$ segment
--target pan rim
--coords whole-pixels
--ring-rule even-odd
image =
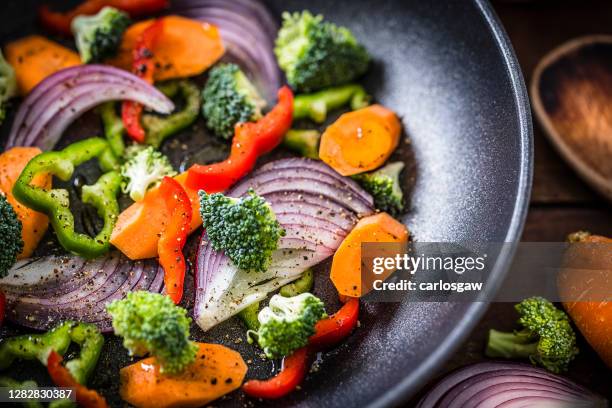
[[[504,242],[518,242],[521,236],[529,207],[533,175],[533,130],[530,104],[527,89],[519,63],[509,38],[499,19],[488,0],[472,0],[485,21],[501,54],[509,75],[516,108],[519,126],[520,156],[520,170],[513,213]],[[490,302],[473,302],[466,312],[443,342],[414,370],[379,397],[367,405],[372,408],[398,406],[413,396],[435,375],[442,364],[449,359],[456,350],[465,340],[487,309]],[[493,293],[497,293],[508,270],[515,251],[515,246],[511,245],[498,259],[491,274],[493,278],[491,284]]]

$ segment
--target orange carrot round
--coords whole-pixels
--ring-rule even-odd
[[[361,268],[362,264],[361,243],[406,243],[410,234],[405,226],[386,213],[379,213],[361,219],[340,245],[333,258],[330,277],[340,296],[359,297],[366,294],[362,292],[362,277]],[[383,279],[387,276],[380,275],[378,279]]]
[[[401,128],[401,124],[395,113],[380,105],[372,105],[367,107],[343,114],[339,119],[327,128],[321,137],[319,155],[322,160],[342,175],[347,176],[373,170],[381,166],[388,158],[398,145]]]
[[[21,173],[23,169],[30,160],[42,152],[41,150],[35,147],[14,147],[0,154],[0,190],[6,197],[8,202],[14,209],[18,217],[22,224],[22,237],[24,244],[23,250],[16,258],[21,259],[31,256],[48,228],[48,219],[46,215],[35,211],[25,206],[15,199],[12,193],[13,186]],[[51,188],[52,176],[42,174],[35,177],[32,183],[33,185],[45,188]]]
[[[36,85],[47,77],[60,70],[69,67],[82,64],[79,55],[75,52],[42,36],[36,35],[31,35],[6,44],[5,53],[7,61],[14,69],[20,93],[24,95],[30,92]]]
[[[163,34],[156,43],[153,52],[153,60],[155,64],[155,70],[154,79],[157,81],[198,75],[214,64],[224,54],[224,48],[217,26],[178,16],[165,16],[164,21],[164,30]],[[133,57],[132,52],[142,32],[153,23],[153,19],[132,24],[125,32],[117,56],[106,62],[110,64],[131,71]]]
[[[201,407],[240,387],[246,374],[247,366],[239,353],[224,346],[217,344],[196,343],[199,347],[195,361],[182,372],[174,375],[164,375],[159,372],[159,366],[154,357],[147,358],[139,361],[120,370],[120,395],[128,403],[138,408]]]

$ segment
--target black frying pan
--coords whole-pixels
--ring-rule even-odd
[[[404,219],[414,238],[420,241],[507,242],[519,239],[528,204],[532,170],[532,130],[527,95],[517,62],[506,35],[486,0],[421,1],[311,0],[272,0],[269,5],[277,16],[281,11],[307,8],[351,29],[373,55],[375,64],[363,82],[377,101],[394,109],[401,117],[410,143],[403,143],[397,155],[409,164],[405,187],[411,191],[409,212]],[[486,308],[485,303],[405,303],[366,303],[361,312],[361,326],[345,344],[323,356],[319,370],[309,375],[301,390],[284,399],[266,405],[328,407],[399,405],[417,392],[468,334]],[[117,371],[130,361],[117,339],[109,336],[92,385],[102,391],[113,406],[123,406],[117,395]],[[268,377],[275,363],[263,361],[246,343],[235,344],[236,339],[244,336],[244,327],[232,320],[205,334],[193,327],[194,338],[223,343],[240,350],[251,362],[248,376]],[[0,8],[0,38],[2,42],[37,30],[34,17],[36,0],[4,1]],[[89,136],[100,129],[94,115],[86,115],[68,131],[67,138]],[[177,140],[189,142],[197,139],[194,149],[206,156],[224,155],[222,147],[202,148],[210,144],[205,136],[184,132]],[[43,384],[46,376],[36,364],[18,366],[11,375],[22,378],[35,377]],[[329,300],[330,310],[335,307],[332,290],[324,277],[326,266],[322,264],[315,291]],[[505,254],[495,266],[488,284],[495,288],[503,278],[511,254]],[[238,392],[213,404],[216,406],[242,406],[248,399]],[[11,326],[2,329],[2,335],[19,333],[19,329]],[[200,122],[195,133],[204,133]],[[172,145],[163,149],[172,156]]]

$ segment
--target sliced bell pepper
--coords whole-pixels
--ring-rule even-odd
[[[169,7],[169,0],[86,0],[76,7],[66,12],[54,12],[46,5],[39,7],[39,17],[42,23],[46,28],[55,32],[69,36],[71,35],[71,24],[73,19],[79,15],[92,15],[98,13],[102,8],[107,6],[116,8],[125,11],[132,17],[148,14],[155,13]]]
[[[284,358],[281,370],[277,375],[267,380],[250,380],[244,383],[242,387],[243,391],[248,395],[255,398],[272,399],[280,398],[290,393],[301,383],[305,376],[308,369],[309,351],[309,347],[303,347],[293,352],[291,355]]]
[[[27,360],[32,360],[36,359],[45,365],[48,354],[52,350],[56,350],[59,354],[64,354],[70,345],[70,334],[73,324],[70,322],[65,322],[42,334],[23,335],[4,339],[0,344],[0,370],[4,370],[10,366],[16,359]]]
[[[63,358],[59,353],[54,350],[52,350],[49,354],[47,361],[47,370],[53,382],[59,387],[65,387],[74,388],[75,390],[77,404],[81,407],[88,408],[102,408],[109,407],[105,399],[99,395],[96,391],[88,389],[87,387],[79,383],[73,376],[67,367],[62,365]]]
[[[357,324],[359,311],[359,300],[356,298],[350,298],[338,311],[328,318],[318,321],[315,327],[315,334],[309,338],[309,346],[317,349],[329,347],[336,345],[348,336]]]
[[[314,285],[314,275],[313,270],[309,268],[303,272],[301,277],[291,283],[287,284],[280,289],[279,294],[285,297],[293,297],[301,294],[307,292],[311,291]]]
[[[158,148],[167,137],[191,125],[198,117],[200,110],[200,90],[192,83],[185,80],[178,81],[170,81],[159,86],[159,89],[167,96],[171,98],[179,93],[184,101],[184,107],[180,110],[166,116],[160,117],[159,115],[143,113],[141,122],[146,132],[145,143]]]
[[[105,137],[108,143],[110,148],[116,157],[122,157],[125,149],[125,144],[123,139],[123,135],[125,132],[122,119],[117,114],[115,110],[115,102],[111,101],[101,104],[97,111],[101,117],[103,124]]]
[[[208,193],[220,192],[225,190],[253,169],[256,161],[259,156],[269,152],[281,143],[285,134],[291,126],[293,111],[293,92],[286,85],[278,91],[278,104],[262,118],[256,122],[236,124],[235,132],[229,157],[221,162],[208,165],[195,164],[188,171],[187,186],[196,190],[204,190]]]
[[[153,60],[153,51],[155,44],[163,31],[163,18],[160,18],[144,30],[138,40],[133,50],[133,65],[132,70],[134,74],[149,83],[153,84],[153,77],[155,68],[155,64]],[[124,101],[122,105],[122,117],[124,125],[128,135],[134,140],[139,143],[144,143],[145,139],[145,132],[140,122],[143,109],[142,105],[133,101]]]
[[[161,234],[158,244],[159,261],[164,270],[164,279],[166,294],[172,299],[175,304],[179,304],[182,297],[186,266],[183,250],[190,227],[192,215],[192,211],[190,199],[185,191],[177,181],[170,177],[165,177],[160,184],[160,192],[166,204],[168,212],[170,215],[168,222]]]
[[[74,217],[69,208],[69,194],[67,190],[55,188],[48,190],[32,185],[32,180],[39,174],[45,173],[54,175],[64,181],[69,180],[74,171],[75,167],[93,158],[98,158],[101,166],[104,157],[114,158],[107,142],[100,138],[90,138],[72,144],[61,151],[45,152],[33,158],[26,166],[13,187],[13,194],[17,200],[31,209],[44,213],[48,216],[60,243],[66,250],[87,258],[93,258],[106,252],[109,247],[110,236],[119,213],[119,206],[116,198],[121,182],[121,176],[118,171],[111,171],[104,174],[97,180],[95,184],[82,187],[82,201],[96,208],[99,216],[103,219],[104,225],[100,232],[94,237],[75,232]]]
[[[80,323],[73,327],[70,333],[70,340],[80,346],[80,352],[78,356],[68,361],[65,365],[76,381],[81,384],[85,384],[92,375],[100,355],[104,342],[104,338],[95,325],[86,323]]]
[[[368,105],[370,98],[362,86],[357,84],[347,84],[325,89],[311,94],[301,94],[297,96],[294,101],[294,119],[299,119],[308,118],[317,123],[322,123],[327,119],[327,114],[330,110],[337,109],[350,103],[350,108],[354,110],[362,108]]]
[[[72,341],[80,346],[79,356],[69,361],[66,366],[72,376],[80,383],[84,384],[94,371],[104,342],[104,338],[97,328],[92,324],[67,321],[42,334],[28,334],[4,339],[0,344],[0,371],[8,368],[16,359],[31,360],[36,359],[46,365],[48,356],[51,351],[55,351],[61,355],[65,354]]]

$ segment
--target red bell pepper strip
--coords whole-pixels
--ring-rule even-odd
[[[110,6],[127,12],[131,17],[135,17],[147,14],[155,13],[169,7],[169,0],[85,0],[84,2],[69,11],[63,12],[54,12],[45,4],[38,9],[40,22],[48,29],[54,32],[70,36],[72,20],[79,15],[93,15],[99,12],[103,7]]]
[[[191,203],[187,194],[183,188],[177,181],[170,177],[165,177],[162,182],[159,188],[160,194],[164,199],[170,216],[167,224],[161,234],[158,244],[159,261],[164,270],[164,281],[167,295],[172,299],[175,304],[179,304],[182,298],[186,266],[183,250],[190,228],[192,213]]]
[[[283,366],[279,374],[267,380],[249,380],[242,387],[244,392],[251,397],[270,399],[280,398],[290,393],[301,383],[307,372],[310,354],[323,348],[334,346],[346,338],[357,324],[359,309],[359,300],[351,297],[335,314],[318,322],[315,327],[316,333],[310,337],[308,346],[299,349],[283,360]]]
[[[152,85],[155,67],[153,59],[153,51],[155,44],[163,31],[163,18],[159,18],[144,30],[137,41],[132,52],[133,62],[133,73]],[[124,101],[122,105],[122,120],[127,133],[132,139],[139,143],[144,143],[145,139],[145,132],[140,122],[143,109],[142,105],[133,101]]]
[[[350,298],[336,313],[329,317],[318,322],[315,327],[315,334],[309,338],[309,346],[317,349],[334,346],[346,338],[357,324],[359,311],[359,300],[356,298]]]
[[[53,382],[59,387],[73,388],[75,391],[77,404],[81,407],[88,408],[109,408],[106,400],[95,391],[89,389],[76,381],[68,369],[62,365],[63,357],[53,349],[47,359],[47,370]]]
[[[208,165],[195,164],[189,169],[186,183],[189,188],[198,190],[202,189],[209,193],[219,192],[227,189],[233,184],[253,169],[256,161],[259,156],[269,152],[280,144],[285,134],[291,126],[293,113],[293,92],[286,85],[278,91],[278,103],[273,109],[257,122],[236,124],[235,132],[229,157],[224,161]]]
[[[305,376],[308,368],[309,354],[309,347],[303,347],[293,352],[291,355],[284,358],[281,371],[275,376],[267,380],[250,380],[243,384],[242,388],[245,393],[251,397],[267,399],[275,399],[283,397],[291,392],[301,383]]]
[[[6,299],[5,295],[1,290],[0,293],[0,326],[1,328],[4,320],[6,304]]]

